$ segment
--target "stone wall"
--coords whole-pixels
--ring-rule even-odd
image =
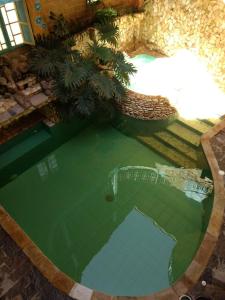
[[[135,13],[137,14],[127,15],[123,16],[118,19],[117,23],[119,27],[119,31],[118,46],[121,51],[124,51],[129,52],[135,50],[140,41],[141,23],[144,17],[144,13]]]
[[[173,1],[169,0],[147,0],[145,17],[141,25],[141,40],[150,48],[155,49],[159,49],[169,56],[175,54],[178,50],[185,49],[189,49],[204,59],[219,86],[225,91],[225,4],[223,0],[198,0],[194,1],[190,0],[177,0]]]
[[[119,50],[128,52],[132,52],[139,46],[140,42],[140,35],[141,29],[140,31],[141,22],[144,18],[144,14],[142,13],[136,13],[134,14],[130,14],[122,16],[117,18],[117,24],[119,28],[118,47]],[[76,44],[75,48],[83,52],[87,47],[90,40],[88,32],[88,30],[87,30],[82,33],[76,35],[75,38]]]
[[[172,116],[176,115],[176,109],[170,105],[169,101],[166,98],[158,96],[145,96],[141,94],[136,93],[132,91],[128,91],[127,98],[117,103],[117,109],[125,115],[132,117],[136,119],[145,120],[160,120],[167,119]]]

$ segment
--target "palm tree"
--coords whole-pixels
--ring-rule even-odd
[[[50,17],[53,23],[53,31],[46,36],[39,36],[36,40],[36,44],[31,53],[32,58],[31,63],[33,71],[42,78],[51,78],[55,81],[54,88],[54,93],[57,98],[70,115],[77,113],[86,116],[91,116],[97,112],[109,112],[113,106],[114,101],[122,99],[126,93],[126,87],[129,82],[129,75],[136,71],[133,65],[125,60],[124,54],[116,49],[118,37],[119,29],[115,22],[118,13],[112,8],[97,10],[92,26],[88,30],[90,38],[88,49],[85,53],[74,49],[75,42],[73,28],[73,24],[65,20],[63,15],[56,15],[51,13]]]

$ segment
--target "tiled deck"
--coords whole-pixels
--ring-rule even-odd
[[[64,295],[52,286],[40,273],[33,265],[25,255],[23,252],[2,228],[0,228],[0,299],[5,300],[59,300],[72,299],[65,295]],[[225,300],[225,285],[224,281],[225,275],[225,270],[223,270],[222,280],[221,280],[215,276],[214,269],[218,267],[218,263],[225,260],[225,215],[222,210],[223,216],[223,225],[221,228],[218,240],[210,259],[201,277],[195,285],[189,290],[189,294],[193,296],[194,300],[198,296],[204,296],[214,300]],[[225,130],[224,128],[209,141],[212,147],[218,163],[220,170],[225,171]],[[151,297],[141,297],[141,299],[156,300],[164,299],[169,300],[178,299],[177,294],[168,290],[163,293],[156,294]],[[190,278],[186,277],[187,283],[183,279],[181,283],[174,286],[174,290],[179,294],[179,289],[182,289],[182,285],[191,286]],[[92,298],[103,300],[103,298],[113,298],[111,297],[106,297],[99,293],[93,293]],[[202,281],[206,281],[206,285],[202,285]],[[225,124],[223,121],[223,127],[225,128]],[[205,249],[206,254],[209,249]],[[224,197],[221,201],[225,201]],[[204,261],[204,257],[200,259]],[[191,281],[194,281],[194,276]]]

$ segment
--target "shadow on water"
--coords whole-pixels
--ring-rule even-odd
[[[113,121],[113,126],[124,134],[134,137],[137,136],[147,136],[151,135],[156,132],[159,131],[166,129],[167,126],[175,120],[174,116],[172,119],[172,117],[166,120],[143,120],[135,119],[131,117],[117,113]]]

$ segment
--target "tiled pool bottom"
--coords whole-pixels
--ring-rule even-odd
[[[37,245],[58,267],[77,281],[89,287],[114,295],[145,295],[166,288],[183,273],[192,259],[199,245],[208,221],[210,198],[200,202],[187,197],[184,192],[160,179],[156,182],[154,172],[149,174],[149,178],[145,173],[141,178],[140,173],[128,172],[125,177],[119,176],[116,197],[111,175],[113,170],[129,166],[150,167],[155,168],[157,163],[161,165],[171,166],[170,163],[135,140],[124,135],[111,127],[103,129],[90,127],[46,157],[36,165],[32,167],[0,190],[1,203]]]

